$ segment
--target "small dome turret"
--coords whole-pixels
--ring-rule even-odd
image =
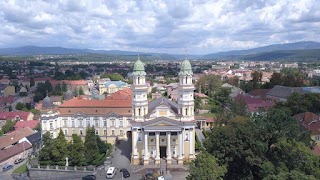
[[[133,71],[145,71],[144,65],[140,59],[139,59],[135,62],[134,66]]]
[[[74,96],[74,95],[72,91],[71,90],[67,90],[69,91],[65,92],[64,96],[64,100],[69,100],[75,97]]]
[[[44,109],[48,109],[53,108],[53,102],[50,97],[47,96],[43,99],[42,104],[42,108]]]

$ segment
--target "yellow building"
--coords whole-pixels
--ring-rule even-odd
[[[7,86],[4,90],[4,97],[8,97],[8,96],[16,94],[15,93],[15,87],[13,86]]]
[[[132,164],[142,164],[146,165],[151,164],[160,164],[161,160],[165,160],[167,164],[183,164],[183,161],[187,160],[191,160],[195,158],[195,127],[196,123],[194,117],[194,86],[192,83],[192,76],[193,74],[190,62],[186,59],[181,65],[181,69],[179,73],[179,88],[178,86],[179,97],[177,103],[174,102],[166,98],[161,97],[151,102],[148,102],[147,97],[147,86],[145,80],[146,74],[144,68],[144,64],[138,59],[133,68],[133,84],[131,88],[132,92],[132,114],[133,118],[131,122],[132,130],[132,155],[131,160]]]
[[[96,134],[100,136],[101,140],[113,144],[117,138],[120,139],[127,139],[127,132],[131,130],[130,120],[131,120],[131,90],[124,90],[116,93],[113,96],[103,100],[94,100],[77,98],[73,98],[64,102],[59,108],[53,108],[53,104],[49,97],[46,97],[43,101],[43,107],[44,111],[41,114],[41,124],[43,133],[50,132],[53,138],[57,138],[60,128],[64,133],[67,140],[72,140],[72,134],[78,134],[83,140],[86,134],[86,130],[88,127],[95,126]]]

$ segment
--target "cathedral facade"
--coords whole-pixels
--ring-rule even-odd
[[[138,59],[133,68],[133,83],[131,87],[132,93],[132,119],[131,123],[132,135],[132,153],[131,160],[132,164],[142,164],[146,165],[151,164],[160,164],[161,159],[165,160],[169,164],[183,164],[183,161],[187,160],[191,160],[195,158],[195,130],[196,122],[194,116],[194,86],[192,80],[193,73],[190,62],[186,60],[181,64],[181,68],[179,74],[179,89],[178,87],[179,96],[177,102],[172,101],[166,98],[161,97],[150,102],[148,102],[147,95],[146,74],[143,63]]]

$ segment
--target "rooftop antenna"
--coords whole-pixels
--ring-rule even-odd
[[[186,48],[184,49],[185,55],[185,60],[189,59],[188,58],[188,49]]]

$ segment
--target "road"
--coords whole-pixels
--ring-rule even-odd
[[[12,176],[11,175],[14,170],[22,165],[24,163],[21,163],[16,165],[14,164],[13,163],[13,168],[5,172],[2,171],[2,167],[1,166],[0,176],[0,180],[13,180]]]

